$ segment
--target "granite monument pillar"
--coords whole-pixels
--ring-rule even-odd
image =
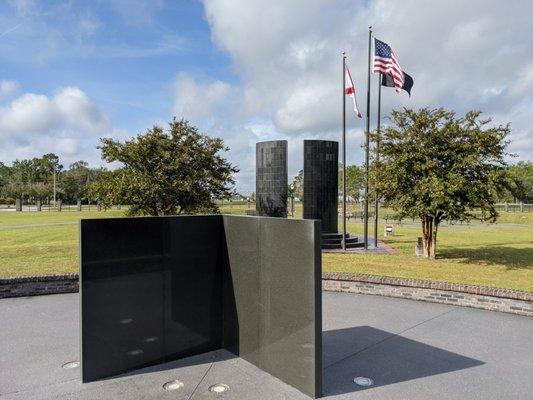
[[[322,233],[337,233],[338,229],[338,142],[334,141],[316,140],[304,140],[304,174],[303,219],[317,219],[322,221]]]
[[[256,144],[256,209],[259,216],[282,217],[287,217],[288,178],[287,159],[287,141],[283,140],[260,142]]]

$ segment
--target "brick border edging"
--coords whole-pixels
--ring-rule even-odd
[[[5,278],[0,278],[0,298],[22,297],[39,295],[69,293],[74,293],[79,291],[79,278],[78,274],[67,274],[63,275],[34,276]]]
[[[360,274],[344,273],[322,273],[323,290],[379,295],[463,306],[510,313],[529,316],[533,316],[533,293],[513,290],[431,281]]]
[[[516,290],[461,284],[424,280],[383,276],[337,272],[324,272],[321,279],[332,280],[365,282],[377,284],[385,284],[389,285],[442,290],[481,295],[528,301],[533,301],[533,292],[525,292]]]
[[[529,316],[533,316],[533,293],[506,289],[421,280],[361,274],[327,272],[322,274],[323,289],[327,291],[337,291],[348,292],[396,297],[492,310]],[[0,278],[0,298],[20,297],[49,294],[74,293],[79,291],[79,279],[78,274],[21,277],[7,278]]]

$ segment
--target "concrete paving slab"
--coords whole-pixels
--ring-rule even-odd
[[[34,388],[38,378],[38,385],[46,386],[79,378],[79,369],[65,370],[60,367],[65,363],[79,359],[79,302],[77,293],[65,295],[37,296],[18,299],[4,299],[0,301],[0,394],[18,391],[22,391]]]
[[[530,399],[533,391],[533,319],[514,315],[408,300],[356,294],[327,292],[323,294],[324,395],[329,399]],[[262,399],[307,399],[305,395],[245,361],[222,350],[135,371],[115,378],[84,384],[79,380],[79,369],[67,370],[61,368],[62,363],[78,360],[78,331],[79,311],[77,294],[56,295],[0,300],[0,400],[53,399]],[[166,392],[161,386],[174,378],[184,382],[184,387],[174,392]],[[367,388],[359,387],[352,382],[357,375],[374,379],[374,386]],[[209,386],[223,382],[231,388],[220,396],[208,391]]]
[[[327,324],[323,335],[325,359],[330,354],[345,354],[345,358],[325,364],[324,375],[324,395],[337,399],[474,399],[530,399],[533,392],[533,332],[533,319],[509,314],[408,300],[359,295],[354,298],[343,293],[326,293],[324,297],[324,311]],[[358,376],[371,377],[375,385],[368,389],[353,385],[353,378]],[[346,319],[337,318],[339,313],[334,311],[339,304]]]
[[[214,363],[196,390],[193,398],[196,400],[206,400],[218,398],[229,399],[281,399],[308,400],[309,397],[253,365],[240,358],[233,358],[235,359]],[[219,383],[223,383],[229,386],[229,390],[219,397],[214,393],[209,391],[210,387]]]

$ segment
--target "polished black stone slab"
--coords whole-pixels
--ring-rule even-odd
[[[82,357],[82,373],[84,381],[91,381],[149,365],[220,348],[222,307],[220,303],[221,288],[218,282],[222,275],[221,240],[222,229],[219,216],[193,217],[181,218],[133,218],[81,220]],[[207,318],[197,318],[203,314]]]
[[[260,142],[256,144],[256,208],[258,215],[262,216],[279,217],[287,217],[288,179],[287,152],[287,140],[278,140],[276,141],[270,141]]]
[[[226,313],[237,313],[224,318],[230,325],[225,331],[225,347],[229,350],[289,384],[314,397],[320,397],[322,382],[321,367],[321,274],[320,221],[286,220],[275,218],[255,218],[224,216],[224,227],[228,252],[229,270],[225,287],[232,287],[233,295],[225,297],[234,301],[234,307],[225,308]]]
[[[319,397],[321,392],[321,294],[320,223],[316,221],[290,220],[275,218],[212,215],[198,216],[82,220],[80,224],[81,252],[80,263],[82,381],[87,382],[112,376],[143,367],[223,348],[227,349],[313,397]]]
[[[315,140],[304,140],[304,156],[303,219],[319,219],[322,223],[322,232],[327,233],[334,233],[338,232],[338,142],[333,141]]]

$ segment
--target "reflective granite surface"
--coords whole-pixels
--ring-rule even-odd
[[[116,375],[124,372],[221,348],[225,348],[311,396],[319,398],[321,391],[321,287],[320,230],[318,221],[289,220],[270,218],[213,215],[198,216],[81,220],[81,247],[82,380],[87,382]]]
[[[315,140],[304,140],[304,154],[303,219],[317,219],[321,221],[323,233],[336,233],[338,230],[338,142],[333,141]]]
[[[287,153],[287,140],[272,141],[258,142],[256,145],[256,209],[259,216],[280,217],[287,218],[288,178]]]

